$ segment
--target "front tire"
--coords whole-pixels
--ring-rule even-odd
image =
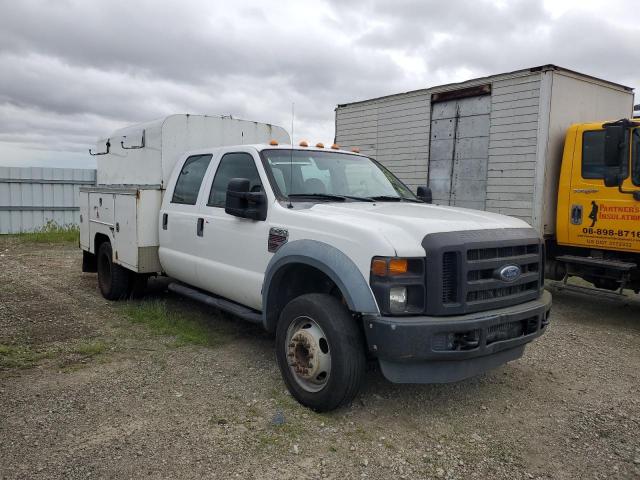
[[[100,245],[98,252],[97,264],[99,288],[104,298],[110,300],[119,300],[127,297],[130,291],[130,272],[121,266],[113,263],[112,254],[112,248],[110,243],[106,241]]]
[[[348,403],[357,395],[365,374],[366,360],[363,337],[360,328],[346,307],[336,298],[327,294],[305,294],[290,301],[281,313],[276,332],[276,357],[284,380],[293,397],[302,404],[316,411],[330,411]]]

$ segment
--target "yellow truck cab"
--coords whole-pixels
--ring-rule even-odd
[[[640,290],[640,178],[640,122],[624,119],[614,122],[582,123],[569,126],[566,136],[558,192],[556,242],[550,246],[548,269],[552,278],[566,277],[567,274],[580,276],[600,287],[611,290],[627,287],[636,291]]]

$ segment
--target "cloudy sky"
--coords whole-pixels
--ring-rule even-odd
[[[640,57],[637,3],[632,1],[548,0],[412,0],[366,1],[344,0],[309,1],[129,0],[0,0],[0,165],[93,167],[93,160],[86,152],[98,136],[105,136],[117,128],[174,113],[226,114],[290,127],[292,101],[296,109],[295,139],[332,142],[335,104],[337,104],[544,64],[552,63],[634,87],[640,87]]]

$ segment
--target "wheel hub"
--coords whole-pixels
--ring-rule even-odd
[[[324,388],[329,378],[331,367],[331,358],[327,338],[318,324],[308,317],[298,317],[289,327],[287,334],[286,354],[289,367],[297,383],[307,391],[316,392]]]
[[[308,332],[304,330],[299,330],[292,338],[288,346],[288,353],[289,363],[296,373],[303,378],[308,379],[315,378],[318,372],[319,362],[312,361],[317,357],[317,351],[319,348],[312,335]]]

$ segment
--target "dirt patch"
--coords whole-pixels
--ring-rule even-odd
[[[525,357],[481,377],[452,385],[392,385],[374,371],[369,373],[365,390],[350,407],[328,414],[316,414],[298,405],[287,393],[275,364],[272,339],[258,328],[167,293],[162,282],[152,283],[150,298],[128,306],[103,300],[97,291],[95,275],[80,273],[80,253],[72,244],[41,245],[0,238],[0,360],[0,433],[0,478],[143,478],[406,478],[639,478],[640,470],[640,304],[638,297],[619,302],[562,292],[555,293],[552,324],[547,333],[527,348]],[[181,340],[174,321],[181,316],[191,321],[189,334]],[[146,320],[149,309],[164,309],[168,320],[152,323]],[[128,308],[147,312],[134,321]]]

